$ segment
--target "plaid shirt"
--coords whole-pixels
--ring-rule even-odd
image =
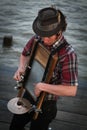
[[[55,48],[56,46],[60,46],[62,44],[66,42],[66,43],[65,47],[61,48],[60,51],[57,52],[58,56],[58,62],[53,73],[53,75],[51,79],[50,84],[56,84],[56,85],[60,84],[65,85],[69,85],[73,86],[76,85],[77,87],[78,83],[78,75],[77,60],[77,56],[74,50],[71,45],[67,43],[63,36],[62,37],[60,41],[59,41],[57,45],[55,43],[54,45],[49,47],[50,46],[46,46],[46,48],[50,50],[50,52],[53,47]],[[35,37],[31,37],[33,38],[28,42],[24,48],[23,52],[21,53],[25,56],[30,54],[32,45],[33,42]],[[57,96],[52,94],[47,94],[46,99],[49,100],[53,100],[57,99]]]

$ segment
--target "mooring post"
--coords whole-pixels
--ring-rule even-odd
[[[8,47],[12,46],[12,40],[13,40],[12,36],[4,36],[3,43],[4,48],[5,47]]]

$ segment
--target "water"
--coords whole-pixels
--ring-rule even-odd
[[[79,69],[79,78],[85,81],[86,83],[87,77],[87,57],[86,59],[87,53],[87,0],[71,0],[73,1],[65,0],[60,0],[62,1],[54,0],[39,0],[41,1],[35,0],[0,0],[0,65],[3,65],[13,67],[17,67],[19,62],[19,57],[22,50],[25,45],[29,39],[34,33],[32,30],[32,23],[34,19],[37,15],[39,9],[49,6],[54,5],[58,8],[64,13],[67,18],[67,24],[68,22],[67,31],[65,32],[65,36],[67,40],[74,48],[77,53],[78,57]],[[3,39],[4,36],[9,36],[9,35],[13,36],[13,46],[9,48],[4,48],[2,47]]]

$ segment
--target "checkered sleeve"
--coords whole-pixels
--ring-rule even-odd
[[[32,46],[35,38],[35,36],[33,36],[27,43],[23,49],[22,54],[22,55],[26,56],[30,55]]]
[[[78,83],[78,69],[77,56],[74,51],[73,53],[72,51],[72,53],[66,55],[66,58],[65,56],[64,61],[62,67],[62,73],[61,78],[62,84],[68,84],[72,86],[72,85],[76,85],[77,87]]]

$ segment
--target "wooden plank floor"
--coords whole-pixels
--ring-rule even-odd
[[[50,125],[52,128],[52,130],[87,130],[87,84],[86,83],[80,84],[77,94],[75,97],[60,97],[58,101],[58,110],[56,118]],[[13,75],[16,69],[17,68],[5,66],[3,65],[4,66],[0,66],[0,130],[9,130],[9,125],[11,121],[13,113],[12,115],[12,113],[8,111],[7,106],[8,101],[12,98],[16,96],[17,92],[14,90],[15,82],[13,79]],[[29,130],[29,125],[27,125],[26,128],[26,130]]]

